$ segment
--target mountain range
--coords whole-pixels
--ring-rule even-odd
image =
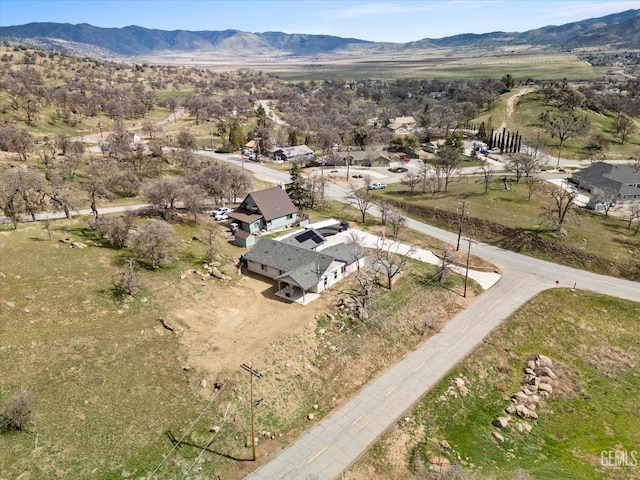
[[[640,49],[640,8],[597,18],[593,18],[557,26],[548,26],[524,32],[496,32],[481,34],[463,34],[437,39],[426,39],[405,43],[380,43],[328,35],[292,34],[277,32],[253,33],[236,30],[213,31],[161,30],[132,26],[121,28],[103,28],[85,24],[49,23],[32,23],[16,26],[0,27],[0,41],[8,41],[32,47],[59,50],[102,57],[130,57],[188,52],[208,52],[224,56],[241,54],[300,57],[385,52],[409,52],[430,49],[458,49],[491,48],[520,45],[533,45],[559,49],[592,48],[596,47],[616,49]]]

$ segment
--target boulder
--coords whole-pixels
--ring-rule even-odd
[[[553,388],[551,384],[547,383],[541,383],[539,386],[539,390],[541,393],[546,392],[547,394],[551,394],[553,392]]]
[[[551,369],[551,368],[544,366],[546,367],[538,367],[536,370],[537,375],[545,377],[548,377],[552,379],[556,379],[557,375]]]
[[[500,433],[496,431],[492,431],[491,435],[493,439],[500,442],[504,442],[505,440],[504,436]]]
[[[458,377],[459,378],[454,378],[452,381],[454,385],[458,388],[465,386],[465,383],[463,379]]]
[[[447,440],[441,440],[440,442],[440,446],[445,449],[451,449],[451,447]]]
[[[516,413],[516,407],[513,405],[511,405],[504,409],[506,413],[511,415]]]
[[[553,363],[551,359],[548,357],[544,355],[538,355],[535,360],[535,365],[539,367],[552,367]]]
[[[524,418],[537,419],[538,417],[536,413],[528,408],[524,405],[518,405],[516,408],[516,413],[519,417]]]
[[[510,417],[497,417],[497,418],[493,420],[492,425],[497,427],[500,428],[506,428],[508,425]]]
[[[527,398],[527,396],[524,392],[520,391],[516,393],[511,397],[511,398],[513,402],[518,403],[522,403],[526,402]]]

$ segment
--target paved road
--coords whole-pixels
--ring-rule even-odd
[[[493,287],[481,295],[472,305],[449,321],[441,332],[431,338],[384,374],[368,384],[360,393],[345,405],[313,427],[293,444],[248,476],[247,480],[316,478],[320,480],[337,478],[369,448],[389,428],[414,405],[494,329],[513,312],[536,294],[548,288],[567,287],[589,290],[640,302],[640,284],[558,265],[480,243],[473,247],[474,254],[492,262],[501,268],[503,276]],[[458,235],[409,219],[408,227],[454,245]],[[278,182],[286,182],[289,176],[284,172],[273,172],[259,165],[249,164],[248,168],[262,176]],[[345,202],[346,192],[343,185],[329,184],[327,193],[332,198]]]

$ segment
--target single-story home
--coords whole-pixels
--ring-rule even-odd
[[[265,190],[249,193],[236,209],[228,213],[228,217],[237,225],[234,243],[239,246],[247,247],[255,244],[255,235],[263,231],[267,232],[282,228],[304,224],[305,219],[300,216],[298,209],[293,203],[286,192],[281,188],[277,186]]]
[[[365,255],[363,250],[356,243],[341,243],[324,248],[325,238],[313,229],[306,229],[281,240],[266,237],[260,238],[256,245],[243,257],[247,270],[278,281],[277,295],[282,298],[306,304],[323,291],[342,280],[360,267]]]
[[[387,153],[383,151],[369,150],[362,151],[360,150],[351,150],[347,152],[335,152],[333,156],[336,161],[333,165],[346,165],[346,159],[349,158],[349,165],[353,166],[376,167],[387,167],[391,164],[391,159]]]
[[[274,160],[291,161],[295,161],[304,162],[313,159],[314,151],[306,145],[297,145],[299,146],[283,147],[279,147],[272,151],[272,157]]]
[[[640,200],[640,171],[626,165],[616,165],[603,162],[596,162],[590,166],[574,173],[570,180],[584,190],[596,195],[606,192],[608,190],[615,192],[621,201],[627,201]]]
[[[406,117],[397,117],[390,121],[390,122],[387,126],[387,128],[391,129],[394,133],[399,135],[404,134],[412,133],[416,126],[416,120],[411,115]]]

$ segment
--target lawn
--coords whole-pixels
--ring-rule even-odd
[[[640,238],[628,229],[626,220],[610,216],[606,218],[602,213],[574,207],[563,226],[567,235],[558,237],[550,234],[551,224],[543,208],[550,206],[550,198],[540,189],[534,192],[531,201],[527,200],[528,196],[527,188],[523,181],[519,183],[509,182],[509,190],[505,190],[501,180],[494,180],[488,193],[484,194],[484,183],[478,183],[479,178],[468,176],[450,184],[449,192],[409,194],[407,187],[401,184],[392,184],[386,190],[375,193],[396,202],[406,210],[412,209],[408,214],[419,219],[419,207],[434,208],[455,214],[461,202],[468,202],[469,216],[475,219],[465,231],[468,235],[531,255],[581,268],[588,268],[604,273],[612,273],[607,269],[612,265],[631,265],[637,263],[640,255]],[[519,229],[537,234],[544,242],[543,246],[519,244],[516,239],[501,236],[498,230],[504,227]],[[457,219],[447,221],[444,216],[428,217],[427,222],[457,232]],[[565,252],[561,257],[558,253],[559,249]]]
[[[640,304],[584,292],[556,289],[541,293],[508,319],[409,413],[410,420],[403,431],[394,428],[354,469],[354,474],[366,471],[369,465],[375,465],[379,478],[414,478],[407,470],[421,471],[433,456],[444,456],[479,479],[569,479],[573,480],[640,479],[640,466],[632,459],[639,458],[640,414],[635,407],[639,401],[637,387],[640,377],[637,367],[640,351],[637,339],[640,335]],[[492,439],[492,432],[499,429],[490,425],[494,419],[505,414],[504,410],[510,403],[510,396],[520,390],[526,361],[539,354],[550,356],[557,376],[551,396],[542,399],[537,409],[538,420],[526,420],[532,428],[530,433],[517,431],[514,427],[518,418],[512,418],[508,427],[500,430],[505,439],[503,443]],[[463,378],[469,391],[467,396],[451,394],[454,378]],[[612,466],[611,458],[628,456],[628,467]],[[384,455],[388,451],[400,452],[402,462]],[[396,445],[397,438],[405,439],[404,446]],[[442,448],[442,440],[447,441],[451,448]],[[356,474],[354,479],[367,478]]]

